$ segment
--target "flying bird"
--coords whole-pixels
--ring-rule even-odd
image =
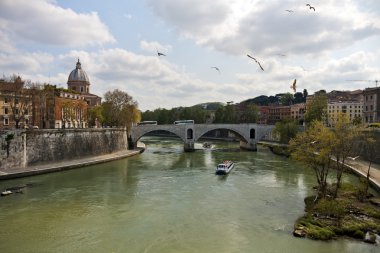
[[[294,79],[294,81],[292,85],[290,86],[291,90],[292,88],[295,93],[296,91],[296,79]]]
[[[157,55],[160,56],[166,56],[166,55],[162,53],[157,50]]]
[[[360,157],[358,156],[354,157],[346,157],[349,159],[354,161],[358,158]]]
[[[287,10],[289,9],[285,10],[286,11],[290,13],[295,12],[292,10]]]
[[[308,5],[309,9],[313,9],[315,12],[315,8],[309,4],[306,4],[307,7]]]
[[[259,61],[258,61],[253,57],[248,54],[247,55],[248,57],[252,59],[259,65],[262,70],[263,72],[264,70]]]
[[[217,71],[218,71],[220,75],[220,69],[217,67],[210,67],[213,68]]]

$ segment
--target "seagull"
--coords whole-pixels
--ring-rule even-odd
[[[354,161],[358,158],[360,157],[358,156],[354,157],[346,157],[349,159]]]
[[[254,60],[255,60],[255,62],[259,65],[263,72],[264,70],[259,61],[258,61],[253,57],[247,54],[248,57]]]
[[[312,141],[311,144],[313,144],[317,143],[317,141]]]
[[[315,8],[309,4],[306,4],[306,6],[309,6],[309,9],[313,9],[315,12]]]
[[[160,56],[167,56],[165,54],[161,53],[157,50],[157,55]]]
[[[287,10],[289,9],[285,10],[286,11],[290,13],[295,12],[292,10]]]
[[[292,88],[295,93],[296,91],[296,79],[294,79],[294,81],[292,85],[290,86],[291,90]]]
[[[217,67],[210,67],[213,68],[217,71],[218,71],[220,75],[220,69]]]

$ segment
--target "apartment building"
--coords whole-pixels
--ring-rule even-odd
[[[327,107],[327,122],[328,126],[335,126],[336,123],[340,115],[342,114],[346,115],[351,122],[355,121],[362,122],[363,110],[363,103],[360,101],[340,101],[336,102],[328,102]]]
[[[380,122],[380,87],[375,87],[377,88],[366,88],[363,92],[363,118],[365,123],[367,123]]]

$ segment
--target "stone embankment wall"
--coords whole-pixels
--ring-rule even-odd
[[[10,170],[13,167],[24,167],[43,163],[56,162],[90,156],[107,154],[128,148],[127,135],[125,129],[117,128],[109,129],[46,129],[20,130],[5,132],[1,133],[0,169]]]

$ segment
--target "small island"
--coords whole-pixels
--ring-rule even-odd
[[[297,133],[289,142],[288,151],[291,157],[313,171],[316,178],[315,194],[305,198],[305,214],[295,221],[293,235],[297,237],[304,237],[319,240],[329,240],[341,237],[359,239],[369,243],[380,244],[380,196],[375,192],[371,193],[370,186],[370,177],[371,165],[377,155],[378,149],[375,132],[367,130],[350,122],[345,115],[340,115],[336,124],[333,128],[325,126],[322,121],[316,120],[310,123],[305,132]],[[364,176],[354,183],[347,183],[342,180],[344,174],[348,172],[347,165],[348,160],[359,157],[358,150],[366,154],[369,165]]]
[[[305,237],[318,240],[328,240],[340,237],[348,237],[363,240],[369,243],[380,243],[380,198],[376,198],[371,195],[363,198],[361,189],[358,188],[351,184],[342,184],[339,194],[336,198],[332,198],[334,191],[333,187],[328,188],[326,197],[315,201],[317,196],[310,196],[305,199],[305,215],[301,217],[295,222],[293,235],[297,237]]]

